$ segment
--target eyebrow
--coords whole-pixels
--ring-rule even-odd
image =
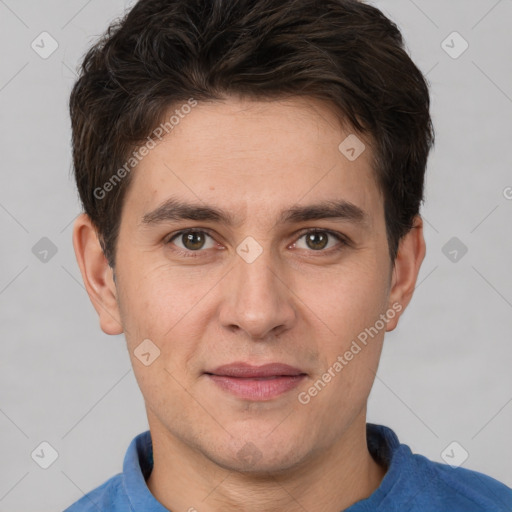
[[[196,203],[189,203],[173,198],[169,198],[153,210],[143,215],[140,224],[145,225],[153,225],[165,222],[185,220],[206,221],[218,222],[230,226],[238,225],[233,214],[227,211],[213,206]],[[303,206],[294,206],[281,212],[278,222],[282,224],[291,223],[296,223],[313,220],[330,219],[347,221],[359,224],[368,223],[369,215],[359,207],[345,200],[331,200]]]

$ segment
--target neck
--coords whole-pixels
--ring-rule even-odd
[[[153,470],[147,481],[148,488],[157,500],[169,510],[195,512],[255,512],[263,510],[270,512],[300,512],[307,511],[338,512],[367,497],[380,485],[386,470],[377,464],[368,451],[366,440],[366,415],[364,410],[336,443],[324,452],[312,454],[295,467],[271,474],[238,473],[219,466],[198,451],[183,443],[171,434],[148,413],[148,416],[153,444],[154,462]]]

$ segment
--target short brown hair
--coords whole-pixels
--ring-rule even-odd
[[[296,96],[307,96],[328,101],[342,119],[348,120],[356,132],[367,135],[373,143],[376,178],[384,198],[385,217],[390,258],[394,261],[400,239],[410,230],[423,200],[424,176],[429,152],[434,142],[434,133],[429,112],[430,100],[426,80],[407,54],[398,27],[378,9],[356,0],[140,0],[123,19],[113,23],[102,37],[86,54],[70,98],[74,172],[84,210],[96,227],[105,255],[113,268],[124,195],[129,185],[131,174],[123,172],[123,179],[111,186],[106,197],[98,197],[98,192],[126,162],[130,155],[151,133],[171,106],[187,102],[191,97],[198,101],[217,100],[232,94],[259,100]]]

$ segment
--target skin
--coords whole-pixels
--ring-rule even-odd
[[[169,510],[226,511],[302,511],[337,512],[370,495],[379,485],[387,470],[377,464],[368,452],[365,429],[367,400],[375,377],[385,332],[397,327],[399,313],[308,403],[299,403],[298,394],[308,390],[349,347],[358,334],[377,323],[378,317],[398,303],[404,311],[411,298],[425,250],[421,217],[416,217],[413,229],[401,240],[394,265],[389,258],[382,197],[371,166],[372,144],[365,139],[366,149],[355,161],[349,161],[337,148],[351,130],[340,125],[331,106],[308,97],[266,102],[229,97],[222,101],[199,104],[137,165],[125,199],[116,251],[115,283],[89,218],[84,214],[75,221],[73,242],[84,282],[105,334],[124,333],[136,378],[144,397],[154,449],[154,468],[146,484],[155,497]],[[279,361],[301,369],[308,376],[293,390],[266,401],[241,400],[216,386],[204,372],[237,360],[256,365]],[[171,220],[145,225],[141,219],[170,197],[225,209],[235,218],[232,226],[212,220]],[[342,218],[279,223],[281,210],[313,204],[325,200],[346,200],[366,212],[364,223]],[[161,354],[147,367],[133,353],[143,339],[151,339]],[[263,251],[251,264],[236,254],[237,246],[250,235]],[[192,245],[171,235],[188,228],[208,229],[203,246],[195,239]],[[340,233],[350,241],[345,245],[326,233],[311,244],[302,231],[314,228]],[[246,460],[237,455],[242,448],[254,455]]]

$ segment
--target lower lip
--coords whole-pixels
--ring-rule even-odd
[[[303,380],[306,375],[290,376],[282,376],[271,378],[239,378],[209,374],[208,377],[223,390],[227,391],[240,398],[249,400],[260,401],[269,400],[295,388]]]

